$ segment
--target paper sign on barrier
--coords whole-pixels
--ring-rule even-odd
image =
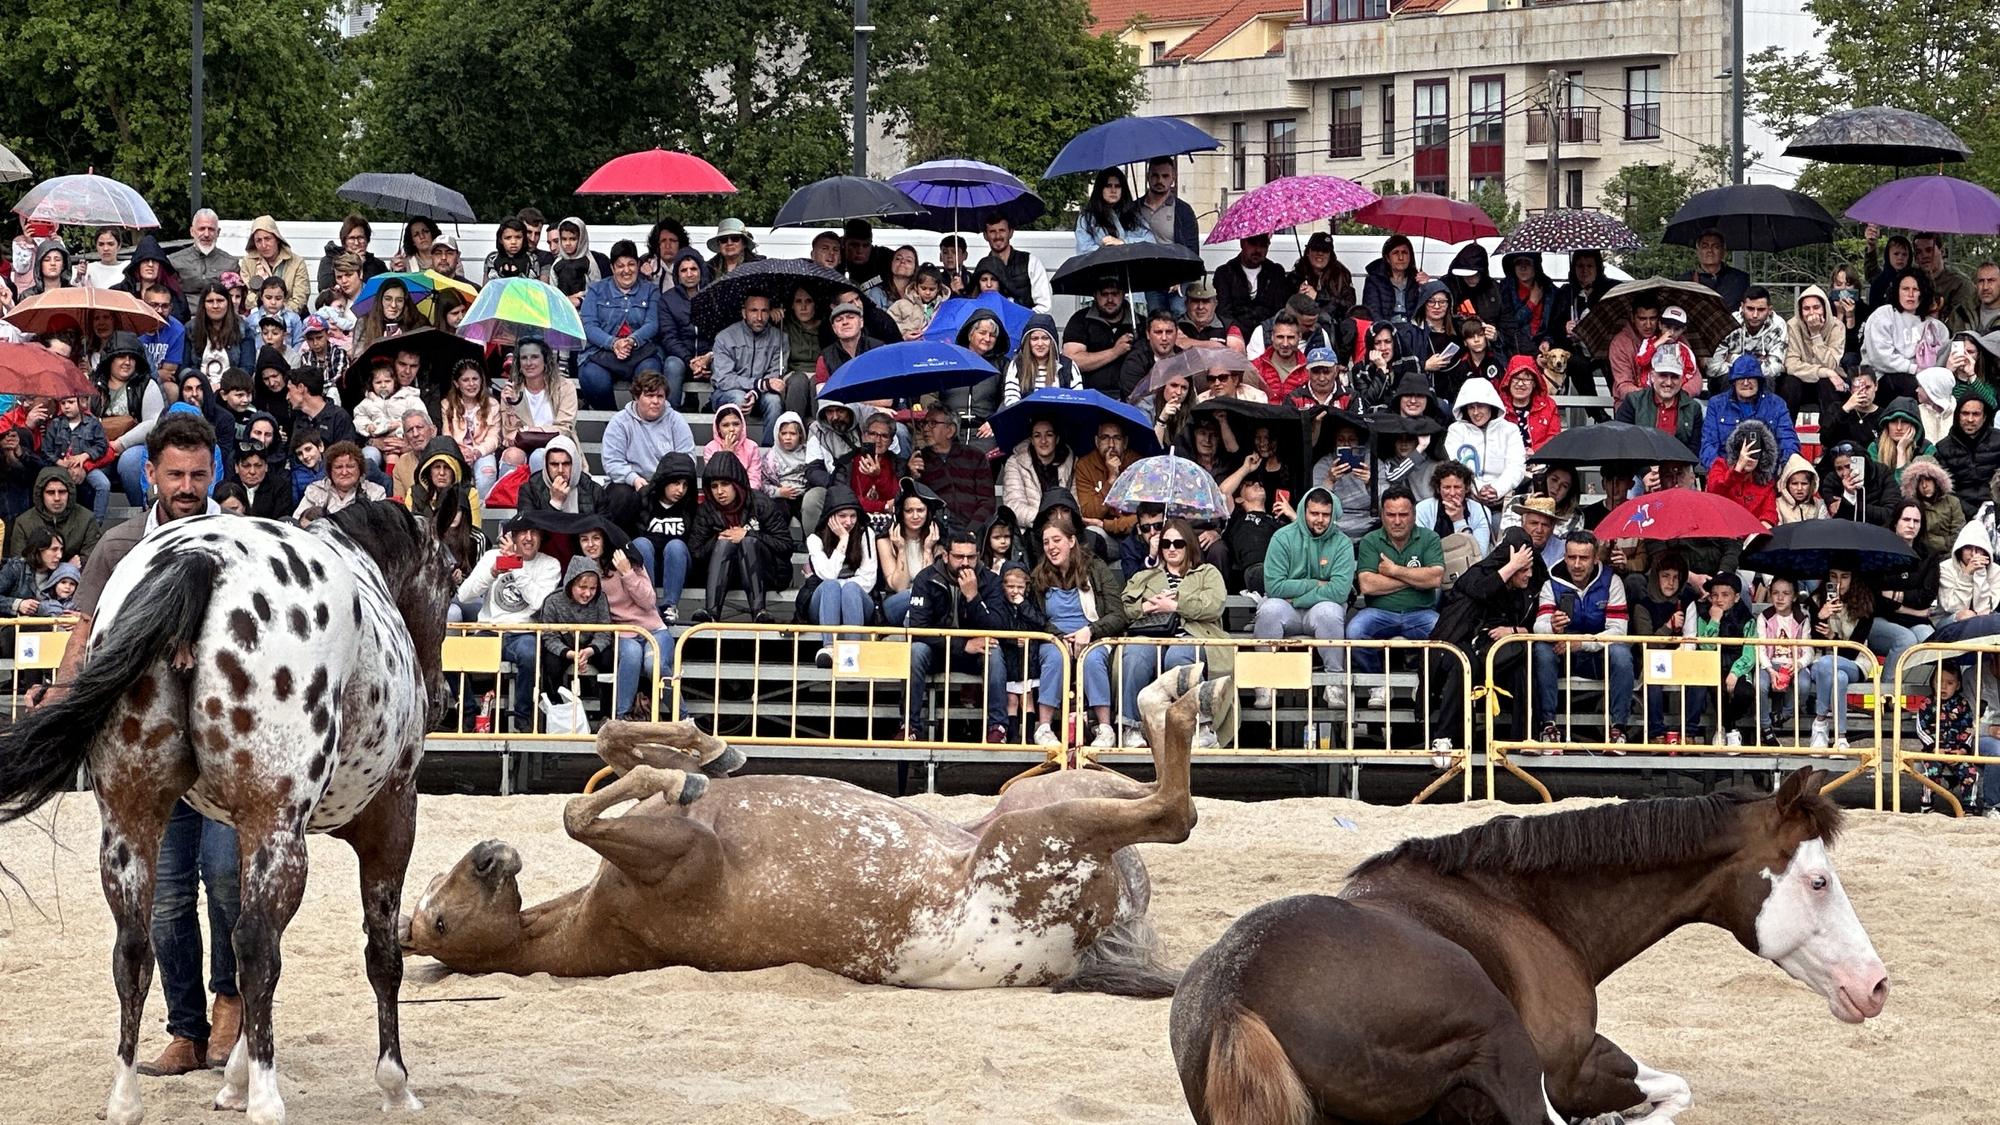
[[[59,666],[66,650],[69,634],[65,632],[48,633],[22,633],[18,635],[15,660],[16,668],[22,670],[52,669]]]
[[[1271,651],[1239,651],[1235,656],[1234,676],[1238,686],[1244,688],[1266,688],[1284,690],[1309,690],[1312,684],[1313,655],[1309,650]]]
[[[1686,651],[1677,649],[1648,649],[1647,657],[1646,682],[1651,685],[1670,686],[1714,686],[1720,682],[1720,653],[1713,650]]]
[[[837,641],[834,646],[833,670],[836,675],[855,678],[903,680],[909,678],[911,641]]]
[[[496,674],[501,664],[501,637],[496,634],[447,635],[443,643],[441,657],[443,671],[448,674]]]

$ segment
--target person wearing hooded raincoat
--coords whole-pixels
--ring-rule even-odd
[[[102,529],[89,510],[78,501],[69,473],[60,466],[51,465],[40,470],[34,480],[32,505],[6,526],[6,555],[11,558],[22,554],[26,549],[29,537],[36,528],[46,527],[61,539],[66,559],[86,559],[102,534]]]
[[[519,490],[518,509],[525,511],[551,511],[587,515],[598,513],[603,507],[603,489],[591,474],[576,444],[566,436],[558,435],[547,443],[543,468],[532,474]]]
[[[1492,330],[1491,336],[1498,336],[1504,324],[1502,286],[1494,281],[1490,274],[1489,257],[1485,248],[1476,242],[1469,242],[1456,253],[1443,280],[1450,291],[1454,316],[1475,316]]]
[[[1826,506],[1819,496],[1820,481],[1817,469],[1802,454],[1794,453],[1786,460],[1774,503],[1780,524],[1827,518]]]
[[[744,591],[749,611],[757,624],[776,622],[766,608],[767,591],[789,586],[793,548],[789,530],[790,514],[771,498],[749,486],[747,471],[735,456],[719,452],[709,457],[702,470],[703,495],[691,522],[687,541],[692,555],[706,564],[706,603],[693,620],[700,622],[720,620],[727,591],[732,585]]]
[[[1967,514],[1955,493],[1950,475],[1932,458],[1920,458],[1905,469],[1899,484],[1902,500],[1918,505],[1924,516],[1924,527],[1915,545],[1927,555],[1943,555],[1955,546],[1960,531],[1967,522]]]
[[[1504,383],[1495,387],[1503,402],[1503,416],[1520,431],[1528,453],[1534,453],[1562,430],[1561,412],[1553,397],[1547,391],[1534,355],[1515,355],[1508,362]],[[1528,391],[1524,401],[1520,396],[1516,376],[1527,375]]]
[[[1893,400],[1880,413],[1878,434],[1866,450],[1870,459],[1882,464],[1899,482],[1908,467],[1920,458],[1930,458],[1934,447],[1924,436],[1921,412],[1914,399],[1904,397]]]
[[[1002,373],[1013,350],[1007,331],[997,315],[989,309],[979,308],[968,317],[956,335],[955,343],[979,355],[994,368],[994,373],[971,386],[948,389],[935,396],[924,395],[926,402],[936,401],[961,419],[965,428],[974,430],[982,437],[990,437],[991,431],[987,421],[1000,407],[1002,399]],[[986,339],[986,328],[991,330],[992,340],[982,348],[980,344]]]
[[[311,293],[305,262],[282,236],[274,219],[269,215],[261,215],[253,220],[244,255],[240,259],[239,270],[244,282],[253,292],[257,291],[263,278],[274,275],[284,283],[286,294],[286,306],[290,311],[302,315],[306,312]],[[269,251],[260,247],[260,234],[270,235]]]
[[[763,462],[762,449],[749,438],[747,417],[742,406],[735,403],[724,403],[717,407],[713,415],[712,437],[697,453],[697,457],[705,463],[717,453],[727,453],[735,457],[744,466],[750,488],[763,491]],[[733,429],[733,437],[724,436]]]
[[[1938,591],[1933,613],[1937,628],[1930,638],[1933,643],[1946,644],[1975,637],[1987,637],[2000,632],[2000,573],[1994,566],[1992,541],[1983,523],[1975,520],[1965,524],[1954,539],[1950,556],[1942,561],[1938,573]]]
[[[688,541],[700,494],[696,484],[697,470],[692,454],[671,451],[660,458],[655,471],[641,495],[640,532],[631,542],[660,592],[656,604],[664,623],[671,625],[678,623],[678,605],[685,590],[693,557]]]
[[[111,288],[129,294],[143,301],[145,297],[145,289],[155,282],[165,286],[171,294],[172,310],[169,314],[174,321],[185,323],[189,316],[189,308],[177,270],[154,236],[149,233],[141,236],[125,266],[123,280]],[[154,263],[159,267],[152,278],[141,277],[145,263]]]
[[[1846,348],[1846,329],[1832,311],[1832,304],[1823,288],[1811,284],[1799,295],[1796,314],[1785,323],[1784,372],[1777,381],[1778,392],[1794,411],[1811,406],[1824,416],[1833,415],[1846,395],[1846,374],[1842,363]]]
[[[144,347],[132,333],[121,331],[112,334],[92,376],[99,392],[96,413],[108,431],[117,430],[103,459],[89,463],[92,470],[114,462],[127,498],[135,506],[141,505],[144,492],[143,464],[146,438],[165,407],[163,393],[149,366]]]
[[[1526,449],[1520,428],[1506,418],[1506,407],[1490,382],[1474,378],[1463,387],[1454,408],[1458,418],[1445,435],[1445,451],[1450,459],[1460,462],[1475,474],[1475,497],[1495,510],[1520,486],[1526,475]],[[1476,420],[1473,413],[1483,408],[1487,413],[1483,420]]]
[[[1730,369],[1728,385],[1707,401],[1704,413],[1702,435],[1697,464],[1709,465],[1722,455],[1729,433],[1742,421],[1754,419],[1764,422],[1777,437],[1780,461],[1788,458],[1800,448],[1790,411],[1781,398],[1771,390],[1764,366],[1753,354],[1738,357]],[[1754,385],[1746,395],[1746,383]]]

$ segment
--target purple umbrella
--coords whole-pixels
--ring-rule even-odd
[[[995,211],[1007,217],[1016,228],[1024,227],[1046,213],[1045,202],[1014,175],[994,165],[973,160],[955,159],[926,162],[897,172],[888,179],[926,209],[924,215],[896,222],[911,228],[947,232],[963,229],[961,219],[982,224],[984,216]]]
[[[1236,240],[1319,221],[1353,211],[1376,201],[1380,197],[1355,182],[1334,176],[1310,175],[1287,177],[1272,181],[1245,194],[1224,213],[1206,240],[1210,244]]]
[[[1846,215],[1854,220],[1905,229],[1938,231],[1948,233],[1992,235],[2000,231],[2000,197],[1981,185],[1946,175],[1923,175],[1890,181],[1867,194],[1848,209]]]

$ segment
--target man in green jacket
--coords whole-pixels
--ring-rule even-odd
[[[1337,640],[1345,638],[1346,605],[1355,580],[1356,560],[1353,544],[1335,523],[1337,503],[1326,487],[1313,487],[1302,497],[1301,518],[1277,531],[1271,539],[1264,562],[1265,596],[1255,614],[1254,636],[1267,641],[1309,634],[1315,638]],[[1318,649],[1325,671],[1338,674],[1345,669],[1345,651],[1336,645]],[[1340,709],[1346,702],[1344,685],[1335,681],[1324,688],[1328,708]],[[1270,689],[1258,688],[1254,698],[1256,707],[1269,708],[1272,702]]]

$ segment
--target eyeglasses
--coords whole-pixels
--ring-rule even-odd
[[[1186,540],[1182,538],[1163,538],[1159,544],[1162,549],[1182,549],[1186,548],[1188,544]]]
[[[1164,527],[1164,523],[1148,523],[1139,525],[1139,530],[1145,534],[1150,534],[1158,532]]]

